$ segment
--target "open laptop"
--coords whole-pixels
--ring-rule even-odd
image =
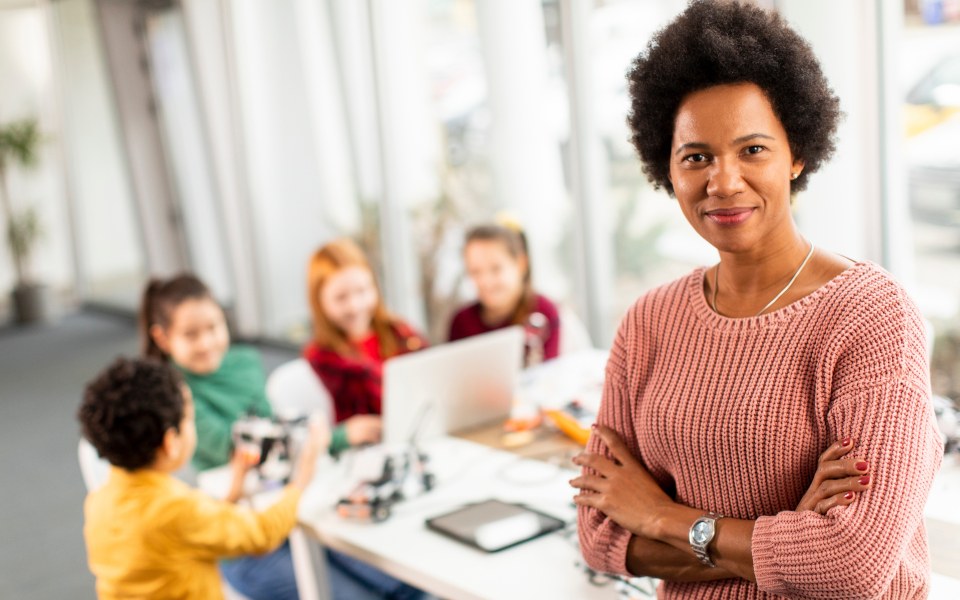
[[[510,414],[523,360],[524,329],[518,325],[389,359],[384,365],[383,384],[383,441],[388,444],[402,444],[437,437],[504,419]]]

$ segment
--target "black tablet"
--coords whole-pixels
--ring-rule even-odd
[[[508,503],[492,499],[481,502],[467,505],[451,512],[429,519],[425,522],[428,528],[486,552],[496,552],[563,528],[565,523],[561,520],[519,504]]]

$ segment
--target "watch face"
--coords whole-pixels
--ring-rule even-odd
[[[698,544],[702,544],[712,539],[714,531],[713,523],[709,521],[699,521],[694,526],[692,534],[693,540]]]

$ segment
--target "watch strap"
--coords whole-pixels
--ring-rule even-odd
[[[709,545],[715,536],[716,530],[716,522],[724,516],[711,511],[697,519],[691,528],[689,539],[693,552],[700,562],[705,565],[712,568],[716,566],[709,554]],[[703,521],[712,521],[713,525],[713,532],[710,537],[701,544],[696,542],[694,536],[694,528]]]

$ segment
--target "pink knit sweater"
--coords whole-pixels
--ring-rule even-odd
[[[924,598],[928,593],[929,559],[922,511],[943,452],[932,413],[924,329],[916,307],[886,272],[871,263],[859,263],[808,296],[780,310],[757,317],[736,319],[719,316],[708,307],[703,291],[704,268],[642,296],[624,318],[611,350],[599,422],[615,428],[660,484],[678,503],[742,519],[756,519],[752,548],[757,584],[736,578],[707,583],[663,582],[661,598],[765,598],[777,595],[800,598]],[[813,477],[820,452],[847,435],[855,440],[854,454],[869,461],[874,486],[848,507],[833,508],[826,516],[794,510]],[[626,574],[626,550],[631,534],[595,509],[579,509],[580,541],[585,559],[596,570]],[[602,451],[597,438],[590,439],[589,451]]]

